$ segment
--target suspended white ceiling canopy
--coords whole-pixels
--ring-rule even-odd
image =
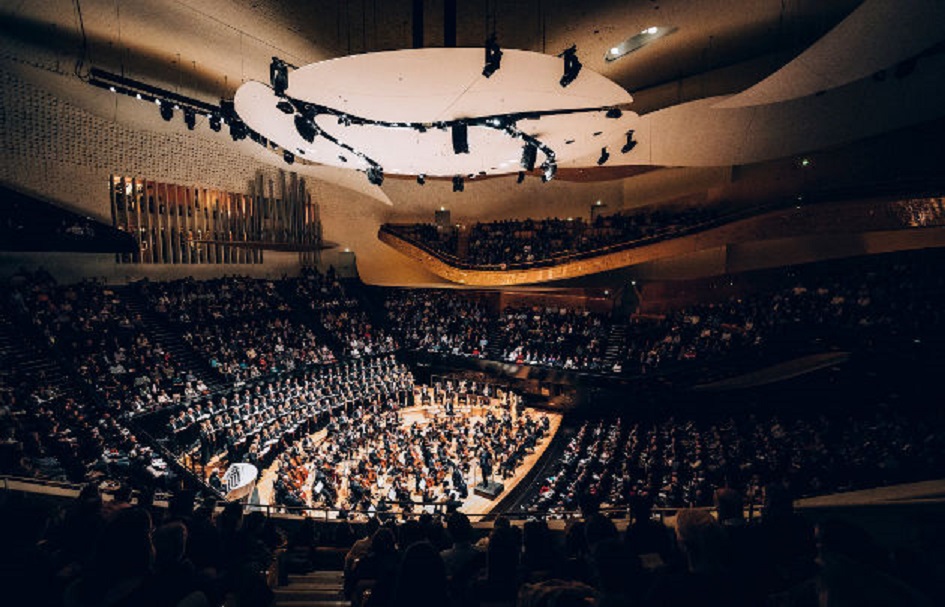
[[[483,48],[426,48],[355,55],[313,64],[289,71],[286,97],[332,111],[319,113],[313,120],[320,133],[309,143],[296,130],[296,112],[286,113],[277,107],[280,99],[266,83],[247,82],[236,92],[235,107],[242,120],[258,132],[306,161],[364,171],[375,161],[387,174],[445,176],[513,173],[518,171],[525,141],[502,127],[482,123],[480,118],[516,115],[515,129],[538,140],[554,153],[554,161],[559,165],[599,156],[603,147],[610,146],[610,154],[617,153],[639,118],[625,109],[632,101],[629,92],[601,75],[585,67],[566,88],[559,84],[565,68],[562,58],[527,51],[504,50],[500,68],[489,78],[482,75],[485,58]],[[451,122],[470,120],[467,133],[469,153],[454,153]],[[548,159],[539,151],[536,167]],[[608,117],[607,108],[621,108]]]

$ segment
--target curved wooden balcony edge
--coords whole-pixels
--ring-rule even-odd
[[[810,247],[812,237],[822,239],[835,245],[825,258],[838,256],[845,241],[849,241],[849,255],[886,252],[945,245],[945,218],[932,226],[917,226],[874,211],[885,210],[896,202],[883,201],[874,203],[854,202],[835,203],[800,209],[784,208],[757,215],[735,219],[728,223],[634,247],[624,247],[599,254],[564,260],[556,265],[544,265],[528,268],[494,269],[476,269],[454,265],[441,254],[381,227],[378,233],[378,239],[440,277],[461,285],[499,287],[541,283],[564,280],[616,270],[652,261],[677,257],[733,245],[776,243],[782,247],[795,243],[799,246]],[[849,222],[847,215],[854,211],[864,216]]]

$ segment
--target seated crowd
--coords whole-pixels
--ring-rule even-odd
[[[757,353],[774,341],[821,341],[837,336],[862,340],[890,336],[905,339],[921,338],[924,334],[945,328],[945,312],[935,303],[945,292],[945,280],[920,253],[873,258],[858,265],[826,262],[797,268],[752,294],[716,303],[695,304],[660,315],[634,315],[629,317],[624,342],[610,343],[611,327],[622,322],[619,318],[587,312],[536,306],[511,308],[497,314],[481,301],[481,294],[424,290],[390,290],[385,303],[389,320],[407,347],[432,352],[501,359],[510,362],[607,373],[647,374],[657,369],[720,358],[737,353]],[[605,363],[605,354],[609,348],[615,352]]]
[[[319,549],[347,548],[342,591],[353,607],[482,607],[493,605],[528,607],[662,607],[870,605],[931,606],[941,594],[941,553],[932,549],[881,546],[866,529],[832,516],[814,524],[793,509],[790,495],[781,484],[766,485],[760,519],[746,520],[742,494],[725,486],[714,491],[718,517],[699,509],[680,509],[671,528],[651,518],[646,500],[635,502],[636,519],[622,532],[586,498],[583,518],[571,520],[563,533],[539,518],[518,527],[502,516],[486,529],[477,528],[460,512],[399,520],[383,514],[358,527],[345,522],[318,524],[310,518],[291,527],[258,511],[244,514],[242,505],[234,502],[217,512],[188,495],[174,495],[166,509],[154,506],[151,495],[120,491],[109,503],[90,485],[65,509],[14,498],[0,503],[0,524],[6,547],[0,554],[0,580],[9,596],[23,598],[36,607],[227,605],[272,605],[278,579],[318,568]]]
[[[492,321],[488,314],[486,305],[476,299],[446,290],[405,289],[390,292],[384,303],[388,318],[405,347],[437,353],[484,357],[488,341],[488,326]]]
[[[589,223],[582,218],[505,220],[487,223],[476,223],[469,229],[467,253],[462,256],[458,250],[458,228],[445,229],[429,224],[388,226],[394,231],[415,240],[436,251],[463,262],[477,266],[504,267],[519,267],[542,263],[615,246],[669,236],[713,221],[721,216],[719,209],[697,208],[678,209],[642,209],[609,215],[599,215]]]
[[[118,293],[108,287],[92,281],[60,286],[50,279],[25,281],[18,284],[13,295],[22,315],[30,319],[38,332],[45,336],[49,343],[68,356],[72,367],[102,395],[114,415],[129,415],[161,408],[180,401],[188,384],[195,384],[197,379],[191,372],[183,368],[162,345],[153,341],[143,328],[140,317],[133,313]]]
[[[945,463],[945,418],[939,413],[919,417],[882,406],[835,415],[826,414],[786,416],[754,414],[702,422],[674,417],[651,423],[605,420],[585,422],[569,442],[554,472],[542,480],[531,506],[550,513],[577,509],[581,496],[591,495],[607,506],[626,507],[642,496],[660,507],[711,506],[712,488],[723,485],[742,488],[747,492],[776,480],[788,483],[796,497],[817,495],[924,479],[936,475]]]
[[[586,311],[574,311],[565,309],[516,307],[506,308],[497,320],[497,340],[502,352],[502,359],[509,362],[556,367],[568,369],[597,371],[603,369],[603,359],[611,323],[606,316]]]
[[[322,274],[316,270],[307,269],[297,278],[290,281],[299,300],[307,303],[322,325],[342,345],[344,356],[352,358],[391,353],[397,350],[398,345],[391,334],[382,326],[375,324],[364,309],[360,306],[358,299],[347,293],[345,287],[330,268],[326,274]]]

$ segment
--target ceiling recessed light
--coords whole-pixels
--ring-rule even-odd
[[[606,61],[611,62],[615,61],[629,54],[638,50],[644,46],[656,41],[675,32],[678,28],[671,26],[651,26],[641,30],[615,46],[611,47],[604,57]]]

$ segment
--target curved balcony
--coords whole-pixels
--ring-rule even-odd
[[[716,216],[709,220],[663,231],[639,239],[621,242],[588,251],[551,257],[526,263],[492,265],[472,264],[448,252],[439,249],[409,233],[404,225],[386,224],[381,226],[377,236],[381,241],[419,263],[426,269],[443,278],[459,284],[482,286],[509,286],[563,280],[620,269],[651,261],[672,258],[733,245],[770,245],[764,248],[769,254],[785,256],[784,265],[801,262],[790,260],[791,248],[801,248],[800,257],[805,261],[816,259],[819,250],[825,258],[945,245],[945,198],[919,198],[911,199],[835,202],[801,206],[792,202],[762,205]],[[766,267],[778,265],[769,261]]]

